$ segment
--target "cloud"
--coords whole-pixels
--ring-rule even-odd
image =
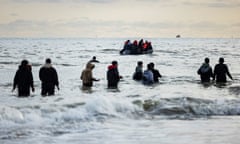
[[[16,3],[55,3],[62,2],[65,0],[40,0],[42,1],[36,0],[9,0]]]
[[[164,22],[150,23],[141,21],[137,22],[114,21],[95,20],[91,20],[87,18],[82,18],[78,20],[72,20],[68,21],[66,20],[44,21],[18,20],[13,21],[9,23],[4,24],[0,24],[0,36],[4,37],[5,36],[19,36],[48,37],[70,36],[79,36],[86,37],[84,36],[90,37],[98,35],[110,36],[129,35],[133,35],[137,32],[142,33],[145,31],[154,31],[157,29],[169,29],[178,25]]]
[[[18,15],[17,13],[10,13],[10,16],[15,17],[19,16]]]
[[[104,3],[102,4],[107,3],[111,3],[116,1],[118,0],[11,0],[12,2],[21,3],[100,3],[98,4]]]
[[[231,25],[234,27],[240,27],[240,23],[236,23]]]
[[[13,21],[9,23],[4,24],[0,24],[0,37],[6,37],[4,36],[13,37],[93,37],[97,36],[102,37],[123,37],[130,36],[128,37],[145,36],[153,36],[158,37],[159,35],[163,35],[167,36],[176,34],[176,32],[189,31],[194,31],[194,34],[202,34],[207,35],[207,33],[219,33],[219,29],[223,29],[227,30],[231,26],[236,28],[240,27],[240,23],[236,23],[231,25],[218,24],[213,22],[204,21],[196,23],[188,24],[172,22],[151,22],[139,21],[131,22],[121,21],[99,20],[93,20],[86,17],[77,20],[76,19],[68,20],[64,20],[42,21],[20,20]]]
[[[195,23],[189,25],[189,27],[193,28],[204,29],[217,29],[222,28],[220,29],[227,27],[227,25],[215,23],[207,21],[204,21]]]
[[[15,20],[15,21],[8,23],[4,24],[0,24],[0,36],[3,37],[8,36],[12,37],[19,36],[25,36],[23,35],[30,36],[39,35],[40,33],[44,33],[50,26],[47,22],[39,21],[20,20]]]
[[[201,6],[213,8],[235,8],[240,7],[240,2],[236,0],[213,0],[215,1],[199,2],[185,1],[181,4],[188,6]]]

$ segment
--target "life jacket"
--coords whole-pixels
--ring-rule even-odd
[[[113,69],[117,67],[114,65],[109,65],[108,68],[108,70],[112,70]]]
[[[146,41],[143,45],[143,49],[147,49],[148,45],[148,43]]]

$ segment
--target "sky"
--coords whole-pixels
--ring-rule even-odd
[[[99,37],[140,37],[144,38],[148,37],[165,38],[172,38],[179,34],[183,37],[198,38],[240,38],[240,0],[0,0],[0,37],[66,37]]]

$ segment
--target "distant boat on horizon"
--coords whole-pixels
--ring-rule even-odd
[[[176,38],[181,38],[181,35],[177,34],[179,35],[176,35]]]

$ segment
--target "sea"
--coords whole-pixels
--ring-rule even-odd
[[[120,55],[119,52],[127,38],[0,38],[0,144],[7,144],[106,144],[221,144],[240,144],[240,138],[240,45],[240,39],[236,38],[148,38],[144,39],[152,42],[154,53],[142,55]],[[224,58],[233,77],[233,81],[228,78],[227,84],[217,84],[213,82],[206,84],[201,83],[197,71],[206,57],[210,58],[210,65],[214,68],[220,57]],[[32,71],[34,79],[35,90],[29,97],[19,98],[16,90],[12,92],[13,79],[17,69],[23,59],[27,59],[32,66]],[[52,62],[58,73],[60,87],[53,96],[42,97],[40,94],[41,90],[41,83],[39,79],[39,69],[45,62],[45,58],[51,58]],[[132,76],[138,61],[142,61],[145,69],[148,63],[153,62],[162,76],[159,83],[149,86],[133,80]],[[94,82],[92,89],[83,89],[80,76],[87,63],[94,56],[101,62],[94,65],[93,76],[101,81]],[[123,78],[119,83],[118,89],[107,89],[107,83],[106,76],[107,68],[113,60],[117,60],[119,72]],[[141,38],[131,38],[132,41]]]

